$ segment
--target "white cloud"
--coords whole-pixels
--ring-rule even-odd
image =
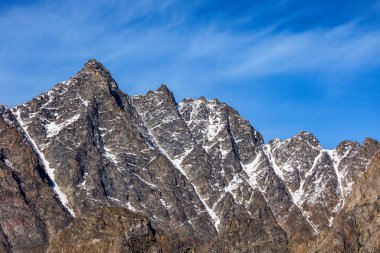
[[[39,77],[43,84],[51,72],[44,69],[34,70],[33,64],[29,70],[24,66],[38,61],[38,65],[49,67],[53,65],[57,67],[55,74],[60,71],[66,76],[67,64],[83,62],[88,58],[98,58],[108,64],[120,78],[119,83],[130,82],[136,87],[152,88],[161,82],[169,82],[169,86],[179,89],[185,86],[202,88],[229,81],[260,78],[278,74],[307,73],[315,72],[327,79],[340,73],[347,73],[354,75],[380,67],[380,62],[377,56],[380,52],[380,32],[376,30],[364,30],[355,22],[329,29],[317,29],[299,32],[284,31],[279,33],[277,28],[283,21],[252,31],[237,31],[225,29],[212,20],[202,26],[193,26],[187,19],[194,7],[189,5],[177,9],[176,1],[169,0],[161,2],[151,0],[133,1],[101,1],[84,2],[75,1],[49,2],[39,6],[16,8],[9,11],[1,17],[0,28],[3,32],[0,36],[1,47],[0,52],[0,72],[7,76],[15,76],[23,70],[36,82]],[[10,83],[0,85],[17,85],[17,78],[8,78]],[[254,19],[254,15],[246,18],[246,20]],[[27,78],[23,78],[23,82],[28,82]]]

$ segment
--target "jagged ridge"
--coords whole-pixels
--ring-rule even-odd
[[[237,251],[284,252],[328,229],[350,194],[353,184],[364,172],[372,156],[380,146],[375,140],[367,139],[362,146],[355,142],[343,142],[334,150],[324,150],[311,133],[302,132],[285,141],[277,139],[265,144],[262,135],[232,108],[216,99],[186,99],[177,104],[173,95],[165,85],[144,95],[130,97],[121,91],[113,78],[103,65],[95,60],[90,60],[83,69],[68,81],[57,84],[52,90],[11,110],[17,119],[26,140],[35,151],[35,155],[41,162],[62,204],[74,216],[85,216],[102,206],[121,207],[150,218],[154,230],[177,239],[178,243],[215,251]],[[16,246],[7,244],[9,249]],[[233,245],[226,242],[235,241]]]

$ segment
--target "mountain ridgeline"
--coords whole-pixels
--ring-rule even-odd
[[[144,95],[130,96],[123,92],[103,65],[95,60],[89,60],[77,74],[67,81],[59,83],[50,91],[14,108],[0,107],[0,252],[379,252],[380,217],[379,213],[380,173],[379,155],[380,143],[367,137],[362,144],[346,140],[332,150],[325,150],[312,134],[304,131],[286,140],[275,139],[264,145],[263,136],[232,108],[216,99],[186,99],[177,103],[172,92],[164,85]]]

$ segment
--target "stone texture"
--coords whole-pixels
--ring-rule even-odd
[[[161,150],[140,119],[134,108],[130,104],[128,96],[119,90],[117,85],[108,72],[101,64],[95,61],[89,61],[80,72],[66,83],[60,83],[51,91],[13,110],[20,116],[23,126],[33,138],[55,172],[55,180],[67,197],[77,216],[103,205],[124,207],[150,217],[155,229],[168,231],[170,227],[179,227],[173,232],[185,237],[194,235],[200,240],[207,239],[217,233],[193,187]],[[197,233],[195,233],[193,224],[197,225]]]
[[[71,220],[71,216],[58,199],[57,196],[51,188],[51,183],[39,160],[38,156],[29,144],[25,135],[10,111],[4,107],[0,107],[0,238],[1,244],[0,248],[2,252],[34,252],[43,251],[49,243],[49,239],[61,229],[65,227]]]
[[[155,237],[155,232],[151,227],[149,220],[145,218],[121,208],[103,208],[97,210],[90,214],[79,217],[52,240],[47,252],[56,253],[60,252],[64,253],[99,252],[125,253],[134,252],[162,252],[162,248],[157,241]]]
[[[363,175],[353,189],[352,195],[347,203],[338,216],[331,230],[324,233],[316,240],[308,244],[304,247],[305,251],[314,252],[380,252],[380,197],[380,153],[377,153]]]
[[[333,232],[350,241],[349,247],[354,252],[365,248],[362,241],[368,241],[373,250],[376,246],[374,239],[376,227],[374,201],[377,191],[355,190],[350,201],[351,192],[359,178],[369,181],[367,167],[380,145],[377,141],[368,138],[362,143],[344,141],[332,150],[323,149],[314,135],[303,131],[287,140],[274,139],[265,145],[261,134],[233,108],[216,99],[185,99],[178,104],[173,94],[165,85],[144,95],[130,96],[121,91],[109,72],[97,60],[89,60],[78,73],[67,81],[59,83],[50,91],[12,109],[0,107],[0,252],[125,252],[302,252],[324,248],[322,241]],[[370,224],[370,232],[363,232],[360,224]],[[345,218],[348,211],[355,220]],[[353,244],[357,237],[360,244]]]
[[[221,158],[219,153],[211,152],[203,142],[198,140],[191,131],[191,127],[183,118],[181,109],[182,104],[177,106],[173,95],[165,86],[161,86],[157,91],[138,96],[132,97],[132,103],[137,109],[143,120],[159,145],[193,186],[206,209],[216,229],[230,241],[236,240],[236,245],[247,248],[253,241],[257,248],[273,251],[277,248],[282,251],[286,250],[286,241],[276,239],[280,237],[285,238],[285,234],[278,225],[274,216],[257,187],[250,184],[248,175],[243,170],[239,160],[240,155],[237,150],[232,151],[235,140],[220,134],[219,140],[225,140],[226,149],[228,154],[225,158]],[[246,128],[253,134],[247,134],[248,138],[257,135],[259,139],[250,138],[245,141],[251,146],[251,150],[262,141],[261,136],[244,120]],[[235,232],[239,229],[248,228],[256,233],[241,233],[238,241]],[[215,123],[214,127],[227,128],[231,126],[225,121],[223,127]],[[243,119],[232,109],[225,106],[228,111],[232,111],[236,118]],[[268,238],[273,241],[272,245],[268,243]],[[214,144],[220,146],[217,140]],[[236,135],[240,137],[238,130]],[[229,166],[229,170],[225,169]]]

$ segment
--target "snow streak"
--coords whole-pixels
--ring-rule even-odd
[[[20,113],[21,113],[19,109],[15,111],[17,112],[12,112],[16,118],[19,123],[21,127],[24,131],[27,138],[32,145],[35,151],[38,155],[39,156],[44,168],[50,179],[53,183],[53,189],[56,193],[59,199],[64,206],[70,213],[73,217],[75,217],[75,213],[72,208],[71,209],[69,205],[68,199],[65,193],[63,193],[59,186],[56,182],[54,173],[55,169],[50,167],[50,165],[44,154],[39,150],[38,146],[28,133],[27,128],[28,128],[24,121],[21,118]]]

